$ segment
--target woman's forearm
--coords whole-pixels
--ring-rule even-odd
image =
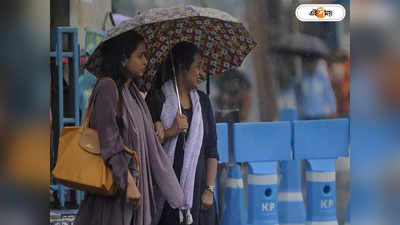
[[[206,185],[209,186],[215,186],[215,182],[216,178],[217,170],[218,163],[216,158],[208,158],[207,163],[207,178]]]
[[[169,139],[169,138],[173,137],[177,135],[175,129],[171,128],[167,129],[165,129],[164,132],[165,136],[164,137],[164,141]]]

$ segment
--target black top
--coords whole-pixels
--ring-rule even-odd
[[[183,145],[184,147],[185,140],[187,137],[188,133],[184,134],[180,134],[177,141],[177,147],[175,152],[174,163],[173,165],[177,178],[180,179],[181,173],[182,167],[183,169],[184,154],[184,150]],[[182,106],[182,112],[187,118],[187,122],[188,120],[189,127],[188,131],[189,131],[192,118],[193,114],[192,108],[184,109]]]
[[[215,205],[206,211],[200,211],[201,197],[206,188],[207,166],[207,158],[218,158],[217,146],[216,125],[210,101],[208,97],[204,92],[198,91],[202,114],[204,133],[202,145],[196,169],[196,173],[194,190],[192,211],[193,221],[193,225],[217,225],[218,223]],[[148,105],[154,122],[161,121],[160,119],[165,97],[161,90],[157,89],[158,90],[151,90],[146,97],[146,101]],[[181,172],[183,166],[184,152],[184,134],[181,134],[178,139],[175,151],[174,162],[173,167],[178,178],[180,178]],[[161,219],[159,225],[174,225],[179,224],[179,215],[177,210],[170,208],[168,204],[165,204]],[[186,109],[182,107],[183,113],[188,119],[189,127],[191,122],[193,113],[192,108]]]

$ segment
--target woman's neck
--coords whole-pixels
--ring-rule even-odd
[[[187,88],[178,86],[179,95],[182,96],[188,96],[189,94],[189,90]]]
[[[189,96],[190,90],[191,89],[187,87],[181,79],[179,79],[177,80],[178,86],[178,91],[180,96]]]
[[[125,82],[125,87],[130,87],[131,84],[133,80],[131,79],[133,78],[128,78]]]

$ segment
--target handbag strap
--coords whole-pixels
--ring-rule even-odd
[[[89,124],[90,119],[94,105],[96,96],[98,91],[96,89],[101,80],[109,79],[109,80],[113,81],[115,88],[117,100],[117,104],[119,104],[120,100],[120,98],[117,86],[114,80],[108,77],[103,77],[105,78],[98,79],[93,89],[93,90],[92,94],[90,98],[90,102],[86,112],[85,113],[81,128],[83,130],[87,128]],[[137,153],[133,150],[124,145],[124,150],[130,154],[134,157],[137,163],[136,167],[137,171],[140,171],[140,161]]]
[[[116,84],[114,80],[108,77],[103,77],[105,78],[98,79],[93,89],[92,95],[91,95],[88,108],[87,109],[84,116],[81,127],[82,129],[86,129],[88,127],[91,116],[93,109],[95,101],[97,94],[98,91],[96,90],[101,80],[105,80],[107,79],[112,81],[115,87],[115,90],[117,98],[117,103],[119,103],[120,99],[118,89]]]

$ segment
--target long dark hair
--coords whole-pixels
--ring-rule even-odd
[[[127,81],[127,77],[124,75],[126,72],[122,65],[122,61],[130,57],[132,53],[136,50],[139,44],[145,40],[140,34],[133,30],[128,32],[127,32],[120,35],[105,42],[103,49],[105,57],[104,69],[109,77],[113,79],[116,83],[119,90],[119,92],[123,84]]]
[[[119,95],[118,109],[118,113],[122,112],[123,103],[122,98],[122,90],[123,86],[128,79],[125,75],[127,70],[122,66],[122,61],[130,57],[132,53],[136,50],[139,44],[144,41],[143,37],[135,31],[132,30],[109,40],[104,43],[105,44],[103,48],[105,58],[103,66],[106,73],[108,77],[112,78],[116,83]],[[122,130],[123,124],[119,114],[116,119],[120,129]]]
[[[172,61],[174,65],[176,75],[180,73],[182,69],[188,70],[192,64],[194,60],[194,56],[201,53],[200,49],[195,45],[191,43],[187,42],[179,42],[172,48],[166,59],[160,66],[156,74],[155,80],[153,82],[153,88],[157,88],[157,89],[161,88],[162,84],[169,80],[173,78],[174,75],[172,65]]]

